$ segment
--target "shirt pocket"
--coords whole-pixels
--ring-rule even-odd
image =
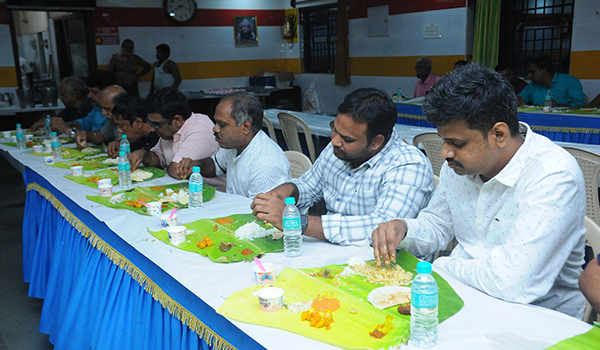
[[[511,237],[515,222],[512,216],[500,216],[494,216],[491,222],[485,239],[485,243],[486,247],[493,248],[493,247],[506,244],[507,240]]]
[[[353,209],[353,215],[367,215],[372,213],[377,203],[378,191],[370,184],[364,184],[356,189],[355,193],[352,199],[349,204]]]

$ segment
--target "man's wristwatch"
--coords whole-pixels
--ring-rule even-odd
[[[71,127],[71,134],[70,132],[71,138],[75,138],[75,133],[76,135],[77,130],[74,126],[72,129]]]
[[[303,235],[307,227],[308,223],[308,216],[303,214],[300,215],[301,225],[302,233]]]

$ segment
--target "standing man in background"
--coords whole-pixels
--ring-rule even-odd
[[[121,86],[130,94],[135,96],[139,96],[138,89],[138,79],[148,73],[151,69],[150,64],[138,56],[133,53],[134,49],[134,44],[132,40],[127,39],[122,42],[122,50],[114,53],[109,62],[108,68],[107,70],[115,74],[117,80],[117,84]],[[142,67],[142,69],[138,74],[138,67]]]
[[[154,70],[151,84],[150,93],[166,87],[171,87],[177,89],[182,80],[180,74],[179,69],[176,63],[169,59],[170,53],[170,47],[166,44],[161,44],[156,47],[157,54],[156,55],[157,60],[154,64]]]
[[[415,67],[417,78],[419,78],[415,86],[413,98],[421,97],[425,96],[432,86],[436,84],[440,79],[440,77],[432,73],[431,74],[432,66],[432,61],[427,57],[422,57],[417,60]]]

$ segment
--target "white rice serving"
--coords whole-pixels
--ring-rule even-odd
[[[255,222],[250,222],[238,228],[235,232],[236,238],[243,239],[253,240],[256,238],[271,237],[271,235],[274,239],[278,239],[281,237],[281,233],[278,229],[274,228],[268,229],[268,230],[262,227]]]

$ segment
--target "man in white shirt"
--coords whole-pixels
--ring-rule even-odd
[[[583,176],[575,159],[548,139],[533,132],[528,125],[518,122],[517,106],[512,87],[500,74],[478,65],[468,65],[445,76],[427,95],[423,107],[427,120],[436,126],[444,142],[441,156],[447,160],[440,173],[440,182],[428,206],[420,212],[416,219],[397,219],[380,225],[372,234],[374,254],[378,264],[394,261],[397,247],[421,257],[441,250],[455,237],[458,243],[449,257],[440,257],[433,263],[464,282],[488,294],[507,301],[540,305],[578,318],[582,316],[584,299],[577,284],[584,258],[584,238],[585,192]]]
[[[200,165],[202,175],[206,177],[213,177],[227,174],[227,181],[226,192],[252,198],[259,193],[268,191],[277,186],[291,179],[290,164],[281,148],[261,130],[262,126],[263,111],[260,101],[255,97],[245,92],[237,92],[229,95],[222,99],[215,110],[215,125],[213,129],[215,137],[221,148],[216,154],[211,157],[196,161],[189,159],[184,159],[182,165],[187,169],[196,165]]]

